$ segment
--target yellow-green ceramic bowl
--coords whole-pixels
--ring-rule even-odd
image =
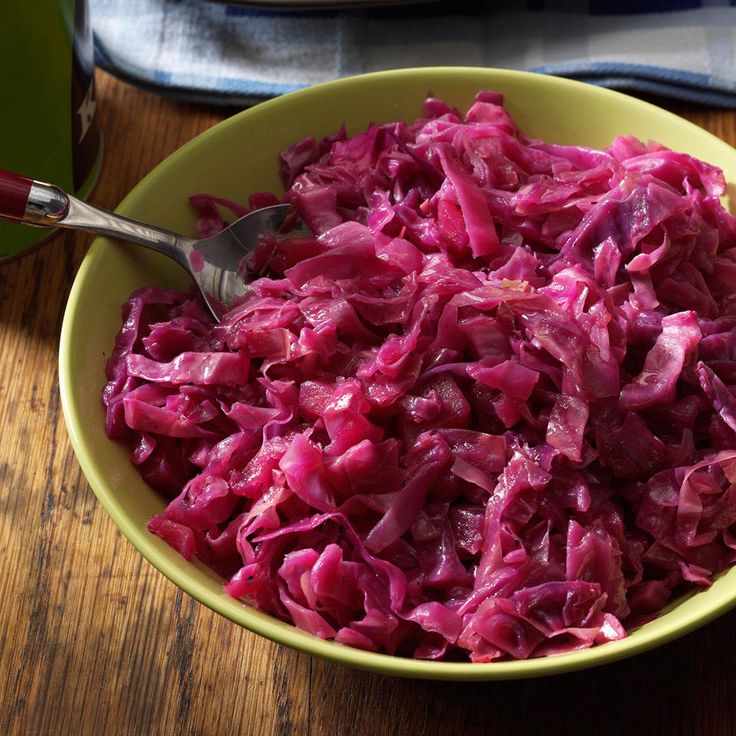
[[[557,143],[605,147],[615,135],[633,134],[645,140],[653,139],[721,166],[730,182],[736,180],[736,150],[691,123],[647,103],[611,91],[558,78],[518,72],[471,68],[428,68],[377,73],[324,84],[255,106],[210,129],[179,149],[143,179],[118,207],[119,213],[190,234],[195,220],[186,200],[191,193],[206,192],[244,202],[254,190],[281,190],[277,174],[277,154],[282,148],[310,134],[317,137],[333,132],[344,122],[353,134],[371,122],[412,121],[421,114],[422,101],[428,92],[464,109],[480,88],[504,92],[509,112],[527,134]],[[621,659],[678,637],[721,614],[736,604],[736,568],[720,576],[710,588],[676,601],[655,620],[632,632],[628,638],[583,651],[532,660],[482,664],[429,662],[366,652],[321,640],[232,599],[223,592],[220,580],[202,566],[190,564],[145,528],[148,518],[165,507],[161,498],[143,483],[128,459],[127,448],[106,439],[100,393],[104,380],[103,367],[120,324],[120,306],[134,288],[151,284],[169,286],[186,284],[186,278],[165,258],[147,250],[98,238],[85,258],[71,292],[63,324],[60,349],[60,384],[65,418],[78,459],[96,495],[128,539],[163,575],[202,603],[248,629],[280,643],[340,663],[384,673],[421,678],[472,680],[522,678],[560,673]]]

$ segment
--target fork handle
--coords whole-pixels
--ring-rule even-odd
[[[189,269],[188,254],[195,241],[164,229],[143,223],[109,212],[69,195],[57,186],[32,179],[0,168],[0,219],[38,227],[60,227],[94,232],[102,235],[120,238],[162,252],[171,257],[185,267]]]
[[[32,180],[24,176],[0,169],[0,216],[8,219],[21,220],[25,212],[32,185]]]
[[[34,180],[20,174],[0,169],[0,218],[16,222],[43,227],[57,225],[67,214],[69,207],[69,198],[61,189],[55,186]]]

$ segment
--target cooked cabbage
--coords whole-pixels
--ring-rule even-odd
[[[569,652],[623,637],[689,586],[705,586],[736,557],[736,221],[719,203],[726,186],[718,168],[650,142],[618,137],[606,151],[530,140],[518,129],[495,92],[481,92],[464,115],[437,99],[427,99],[424,119],[373,126],[350,138],[344,129],[321,141],[307,138],[281,153],[280,165],[287,195],[315,236],[264,240],[248,261],[252,285],[246,297],[216,326],[195,295],[151,287],[137,290],[123,307],[123,324],[107,367],[107,433],[131,446],[131,458],[144,480],[168,498],[168,506],[148,527],[190,560],[195,556],[225,578],[228,593],[322,638],[365,649],[412,657],[483,662]],[[197,194],[203,236],[225,226],[225,209],[239,216],[247,207]],[[248,203],[252,209],[278,200],[261,192]]]

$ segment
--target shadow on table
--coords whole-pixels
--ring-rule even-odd
[[[410,681],[356,672],[314,661],[312,674],[311,735],[344,734],[439,736],[494,734],[521,736],[541,734],[645,734],[717,735],[734,733],[736,709],[732,696],[736,689],[734,632],[736,613],[731,613],[700,631],[653,652],[604,667],[556,677],[513,682],[457,683]]]
[[[19,339],[58,344],[65,305],[74,277],[91,238],[88,234],[60,231],[31,251],[21,256],[0,264],[0,326],[5,327],[4,339]]]

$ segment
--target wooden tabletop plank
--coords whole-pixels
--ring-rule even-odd
[[[63,308],[75,274],[91,238],[64,233],[30,255],[0,267],[0,553],[3,559],[0,597],[0,735],[67,734],[195,734],[205,736],[224,734],[339,736],[351,734],[433,736],[449,734],[511,733],[515,736],[543,733],[714,735],[736,733],[736,612],[660,650],[600,669],[547,679],[502,683],[434,683],[383,677],[322,662],[273,644],[242,629],[190,599],[149,565],[128,543],[96,501],[75,460],[61,417],[57,381],[57,349]],[[99,74],[99,101],[106,151],[103,173],[92,200],[113,208],[144,174],[184,142],[227,116],[227,111],[172,102],[141,91]],[[736,113],[671,105],[673,109],[733,144],[736,140]]]

